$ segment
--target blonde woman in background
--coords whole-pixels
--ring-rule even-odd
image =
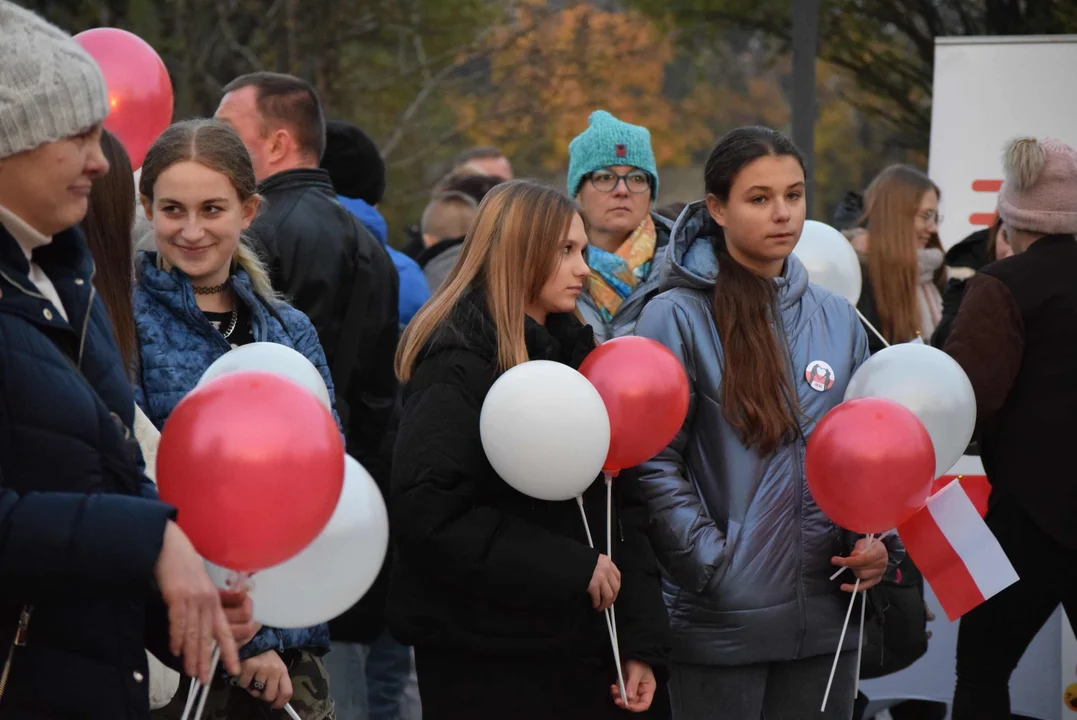
[[[928,177],[915,168],[905,165],[892,165],[884,170],[873,180],[866,193],[863,221],[867,232],[857,234],[852,241],[863,263],[863,286],[857,307],[863,315],[889,343],[909,342],[921,338],[925,343],[929,341],[942,316],[942,293],[946,279],[942,246],[938,235],[940,190]],[[869,329],[870,351],[874,353],[883,348],[885,343]]]

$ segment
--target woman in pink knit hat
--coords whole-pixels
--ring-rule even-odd
[[[954,720],[1010,718],[1008,679],[1030,642],[1061,602],[1072,623],[1077,622],[1077,578],[1067,570],[1077,565],[1077,484],[1073,483],[1072,443],[1077,421],[1077,182],[1077,151],[1058,141],[1025,138],[1010,143],[1005,156],[1005,178],[998,209],[1015,255],[983,267],[971,280],[945,349],[967,372],[976,392],[978,417],[977,430],[983,463],[993,488],[986,520],[1021,579],[964,617],[959,632]]]

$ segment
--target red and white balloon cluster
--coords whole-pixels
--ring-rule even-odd
[[[602,472],[606,479],[606,554],[612,558],[612,479],[622,470],[637,466],[664,450],[684,424],[689,404],[688,380],[680,361],[668,348],[652,340],[635,336],[611,340],[592,351],[579,370],[552,361],[532,361],[516,366],[497,379],[484,400],[480,421],[481,440],[488,459],[499,476],[520,493],[545,501],[577,500],[589,543],[594,547],[582,497]],[[605,612],[623,702],[627,704],[614,607]]]
[[[818,506],[836,525],[864,534],[887,532],[902,524],[926,504],[935,479],[945,474],[962,456],[974,432],[976,409],[974,390],[964,370],[946,354],[919,341],[887,347],[870,358],[853,374],[843,402],[823,417],[812,434],[807,447],[805,464],[808,485]],[[794,252],[808,270],[811,281],[845,298],[855,306],[861,293],[862,277],[856,253],[842,234],[823,223],[807,221]]]
[[[157,460],[157,481],[162,500],[178,508],[177,521],[207,562],[209,573],[221,588],[249,573],[255,620],[273,627],[305,627],[333,619],[357,602],[372,585],[382,565],[388,547],[388,521],[384,499],[368,472],[344,451],[343,438],[332,413],[329,393],[317,369],[302,355],[282,345],[255,342],[227,353],[206,371],[197,387],[176,406],[162,431]]]

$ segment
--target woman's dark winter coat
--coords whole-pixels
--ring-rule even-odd
[[[404,406],[393,465],[391,526],[396,555],[390,584],[389,621],[396,639],[420,647],[504,656],[508,664],[512,655],[607,662],[612,670],[612,656],[603,615],[592,608],[587,589],[600,554],[588,545],[576,501],[544,502],[519,493],[501,479],[488,462],[480,439],[479,420],[484,398],[498,376],[496,330],[481,293],[473,292],[458,303],[451,317],[425,347],[404,395]],[[667,655],[667,620],[661,597],[657,565],[642,530],[646,522],[645,509],[615,480],[614,561],[622,573],[622,585],[616,606],[622,657],[640,659],[655,667],[661,679]],[[556,360],[576,369],[594,346],[593,331],[568,315],[550,315],[546,328],[529,319],[525,330],[530,359]],[[589,521],[598,539],[605,524],[605,486],[599,478],[584,495]]]
[[[1036,240],[1025,252],[985,266],[968,282],[968,293],[944,348],[966,371],[976,395],[977,429],[983,463],[995,498],[1010,498],[1047,534],[1068,550],[1077,550],[1077,486],[1071,480],[1070,444],[1077,421],[1077,387],[1073,380],[1077,362],[1077,286],[1073,279],[1077,264],[1077,242],[1073,235],[1049,235]]]
[[[10,674],[0,702],[0,718],[148,718],[147,646],[167,658],[165,607],[154,587],[154,570],[171,509],[156,499],[156,493],[144,474],[138,448],[124,436],[133,423],[134,400],[105,306],[93,291],[93,262],[83,238],[74,228],[56,235],[51,244],[37,249],[33,259],[53,282],[69,321],[30,282],[28,261],[14,238],[0,225],[0,668],[11,652]],[[32,606],[22,644],[11,649],[22,610]]]

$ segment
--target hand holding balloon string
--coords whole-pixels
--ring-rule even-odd
[[[862,554],[873,547],[872,535],[857,541],[853,551],[848,558],[836,557],[832,558],[832,564],[841,566],[830,576],[830,580],[835,580],[844,572],[850,569],[856,572],[858,578],[862,580],[868,580],[875,576],[873,572],[865,574],[859,573],[866,565],[871,566],[872,559],[877,563],[881,554],[882,562],[882,572],[875,581],[863,589],[871,588],[880,581],[885,572],[889,557],[884,544],[880,543],[879,548],[873,548],[871,556]],[[894,532],[892,530],[876,538],[881,541]],[[847,592],[851,591],[849,585],[843,585],[841,589]]]

